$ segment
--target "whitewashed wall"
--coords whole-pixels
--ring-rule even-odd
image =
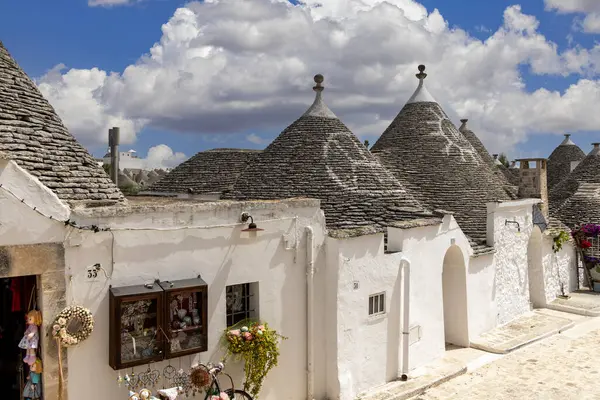
[[[491,235],[496,252],[494,256],[495,262],[495,285],[490,288],[495,294],[495,299],[497,306],[497,324],[504,324],[531,310],[530,302],[528,270],[528,249],[529,239],[533,228],[532,219],[532,205],[537,200],[523,200],[513,202],[488,204],[488,243]],[[505,224],[506,220],[519,222],[520,233],[515,224]]]
[[[398,377],[398,356],[400,333],[399,327],[400,295],[399,270],[401,254],[383,254],[383,234],[376,234],[337,241],[340,256],[337,301],[337,364],[340,389],[339,399],[353,399],[361,392],[373,386],[385,383]],[[384,292],[386,301],[385,314],[369,316],[368,303],[370,295]]]
[[[399,363],[401,339],[400,320],[402,294],[400,265],[403,257],[410,261],[410,311],[411,345],[409,351],[409,370],[426,364],[442,356],[445,352],[442,283],[443,257],[452,245],[458,246],[464,256],[469,250],[469,244],[453,218],[448,215],[441,224],[406,229],[388,228],[388,253],[384,254],[383,235],[379,234],[343,239],[327,239],[327,262],[329,282],[336,282],[337,286],[330,285],[328,308],[337,307],[336,317],[327,324],[330,347],[328,345],[328,387],[330,396],[340,393],[333,398],[350,399],[374,386],[383,384],[399,376]],[[386,311],[385,315],[368,316],[368,296],[382,292],[386,294]]]
[[[21,245],[43,243],[62,242],[65,230],[63,224],[45,217],[32,209],[29,205],[36,207],[42,213],[63,221],[69,218],[70,211],[67,206],[60,202],[57,196],[43,185],[35,178],[12,161],[0,159],[0,203],[0,245]],[[20,203],[22,199],[25,204]]]
[[[410,314],[411,344],[409,352],[409,363],[410,369],[418,368],[442,356],[445,351],[444,312],[442,281],[442,277],[444,266],[444,258],[449,248],[454,245],[459,247],[467,265],[470,245],[453,217],[447,215],[440,225],[427,226],[405,230],[389,228],[389,249],[394,250],[400,250],[411,261],[410,288]],[[467,292],[467,301],[470,296]]]
[[[544,235],[543,242],[543,253],[544,279],[546,302],[550,303],[558,296],[562,294],[563,289],[565,293],[569,293],[578,289],[576,258],[576,250],[574,244],[571,242],[564,243],[562,249],[556,254],[552,249],[554,239],[550,236]]]
[[[498,323],[498,305],[496,301],[496,266],[494,254],[486,254],[474,258],[470,257],[468,269],[468,294],[469,316],[469,335],[471,340],[496,327]]]
[[[66,244],[67,273],[73,274],[72,301],[90,308],[96,317],[96,331],[88,341],[69,352],[69,393],[79,393],[86,388],[95,388],[95,397],[115,399],[124,397],[124,389],[119,389],[116,382],[117,373],[108,366],[109,324],[108,294],[109,284],[115,287],[144,284],[156,279],[171,280],[191,278],[200,275],[209,284],[208,305],[208,352],[182,359],[182,365],[186,367],[195,362],[219,361],[222,354],[220,347],[221,334],[226,327],[225,286],[234,284],[259,282],[259,316],[288,339],[282,343],[280,363],[270,374],[261,393],[264,399],[281,398],[283,393],[289,393],[285,398],[298,399],[306,397],[306,243],[304,236],[304,226],[314,226],[318,240],[323,241],[323,217],[313,200],[254,205],[236,204],[209,206],[205,209],[145,212],[116,217],[73,216],[81,224],[95,223],[101,226],[109,225],[113,232],[73,232]],[[242,211],[249,211],[264,231],[256,234],[240,232],[245,226],[171,230],[166,229],[184,225],[193,226],[202,224],[213,225],[236,223]],[[106,280],[102,275],[94,282],[87,281],[86,267],[100,262],[112,279]],[[229,365],[229,371],[233,371],[238,384],[242,383],[240,366]],[[115,235],[114,268],[111,268],[112,233]],[[163,230],[118,230],[131,227],[144,228],[159,228]],[[94,373],[90,374],[90,360],[94,360]],[[160,370],[168,364],[164,362],[155,366]],[[180,361],[176,359],[171,362],[177,368]],[[317,297],[317,305],[324,299]],[[316,351],[323,351],[323,344]]]

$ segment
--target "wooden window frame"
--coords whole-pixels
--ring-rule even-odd
[[[368,316],[372,317],[386,314],[386,292],[380,292],[370,295],[368,301]]]

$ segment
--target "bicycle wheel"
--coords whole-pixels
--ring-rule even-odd
[[[235,389],[237,390],[233,391],[232,389],[229,389],[224,392],[230,397],[231,400],[253,400],[253,398],[246,392],[242,390]]]

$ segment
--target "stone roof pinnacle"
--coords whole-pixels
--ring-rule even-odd
[[[415,75],[419,80],[419,84],[416,90],[406,104],[414,103],[425,102],[431,102],[435,103],[437,102],[433,97],[427,90],[424,85],[424,79],[428,76],[425,72],[425,65],[419,65],[418,67],[419,73]]]

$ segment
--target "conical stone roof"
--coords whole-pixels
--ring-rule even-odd
[[[186,193],[190,192],[198,194],[220,192],[230,190],[237,178],[242,173],[249,163],[261,150],[219,148],[198,153],[172,170],[150,187],[149,191],[154,192]]]
[[[591,223],[600,224],[600,183],[581,183],[575,193],[567,199],[557,211],[560,216],[562,222],[571,228],[574,228],[582,224]]]
[[[484,241],[486,236],[487,212],[486,203],[501,200],[510,200],[511,196],[505,191],[502,185],[497,184],[498,180],[488,162],[484,160],[470,142],[457,129],[440,106],[427,91],[424,85],[425,67],[419,65],[419,85],[415,93],[375,144],[371,150],[377,155],[384,165],[422,201],[433,208],[453,212],[463,232],[475,240]]]
[[[5,153],[20,166],[39,179],[43,184],[56,193],[60,199],[69,202],[99,200],[109,200],[120,201],[124,199],[123,195],[96,161],[76,140],[67,130],[53,108],[42,95],[34,83],[19,66],[0,41],[0,151]]]
[[[320,198],[328,228],[333,230],[372,227],[382,232],[390,223],[434,216],[404,188],[378,161],[359,140],[338,118],[327,106],[322,99],[323,77],[318,74],[315,78],[316,98],[312,106],[297,120],[289,126],[257,157],[252,161],[236,182],[230,196],[243,200],[279,199],[298,197]]]
[[[571,171],[571,162],[580,161],[585,158],[585,154],[570,138],[571,134],[565,134],[565,138],[561,144],[552,152],[547,161],[547,182],[549,190],[552,190],[552,188],[569,175]]]
[[[484,161],[492,168],[499,180],[498,184],[504,186],[507,191],[515,196],[518,191],[519,179],[518,174],[514,174],[495,157],[492,157],[481,141],[473,131],[467,127],[468,119],[461,119],[461,125],[459,130],[474,148]]]
[[[594,148],[578,165],[570,174],[556,185],[549,194],[549,198],[550,212],[566,223],[566,219],[573,219],[567,215],[563,216],[560,210],[563,206],[575,193],[579,191],[583,184],[600,184],[600,143],[594,143]],[[587,190],[579,193],[579,199],[585,195],[591,196],[591,192]],[[577,223],[583,223],[592,222],[582,220]]]

